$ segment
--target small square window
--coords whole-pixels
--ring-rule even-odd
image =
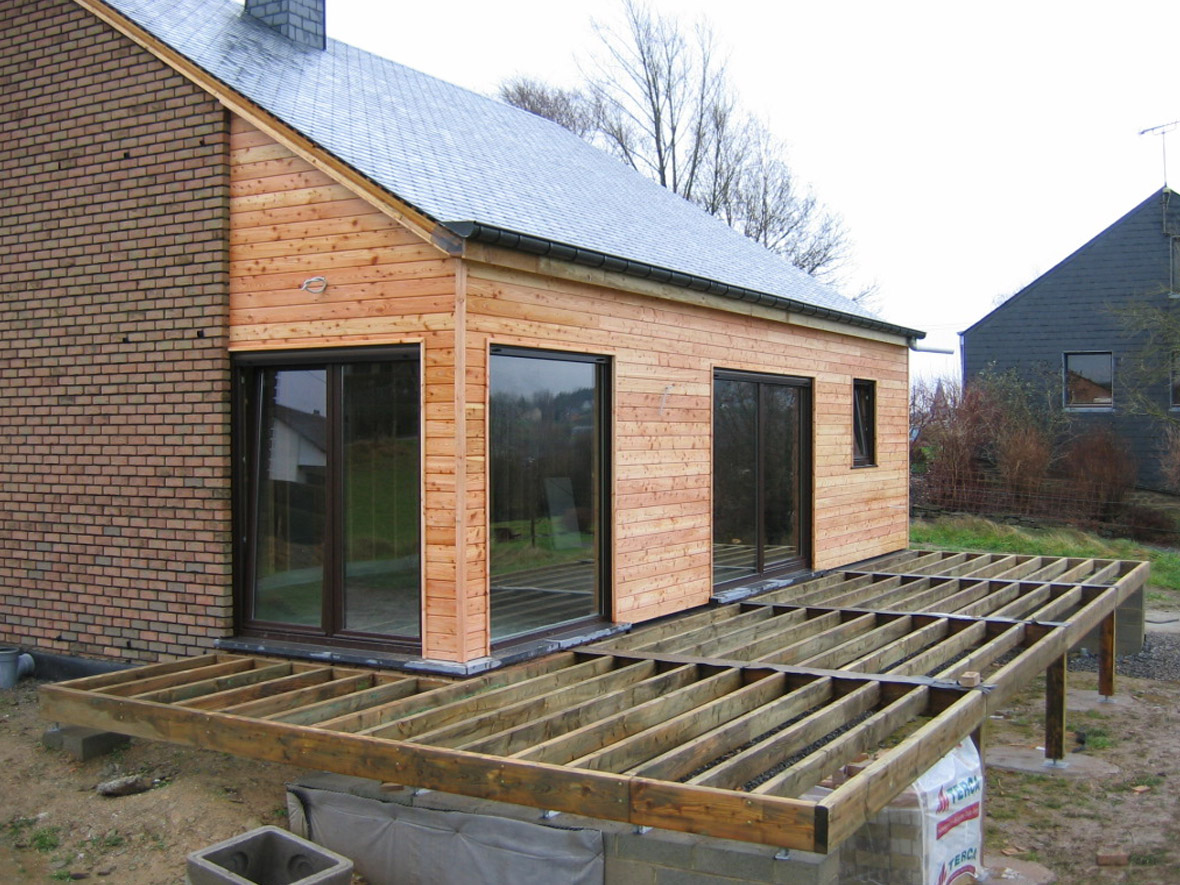
[[[1170,396],[1170,406],[1173,408],[1180,408],[1180,351],[1174,351],[1171,355]]]
[[[1113,354],[1108,352],[1064,353],[1064,395],[1066,408],[1113,408]]]
[[[875,381],[856,379],[853,384],[853,466],[871,466],[876,464],[875,443]]]

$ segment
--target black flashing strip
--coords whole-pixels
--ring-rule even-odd
[[[578,247],[472,221],[445,222],[447,229],[463,239],[533,254],[553,257],[586,266],[598,268],[742,301],[842,323],[915,340],[925,338],[925,332],[895,325],[869,317],[864,317],[690,274]]]

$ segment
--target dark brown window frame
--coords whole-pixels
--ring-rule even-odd
[[[418,366],[419,389],[421,385],[421,349],[417,344],[346,348],[328,348],[294,351],[231,354],[233,385],[232,413],[234,558],[233,562],[234,624],[237,635],[315,645],[412,653],[421,651],[424,604],[419,600],[419,635],[411,637],[368,633],[343,629],[343,557],[338,553],[343,544],[343,520],[333,519],[324,530],[331,533],[326,543],[322,616],[318,627],[253,619],[252,577],[255,559],[257,477],[253,468],[259,457],[257,450],[262,405],[258,387],[262,370],[308,368],[325,368],[335,378],[346,365],[413,360]],[[327,459],[332,464],[342,444],[343,425],[339,418],[338,393],[329,394],[326,419],[329,425]],[[328,513],[339,513],[342,490],[341,471],[338,462],[330,470]],[[419,589],[424,572],[424,537],[419,533]],[[423,417],[419,401],[419,441],[423,439]]]
[[[853,379],[853,467],[877,467],[877,410],[876,381],[867,379]]]
[[[767,567],[765,560],[765,530],[762,524],[763,462],[761,450],[757,459],[756,493],[758,498],[754,505],[759,521],[755,568],[755,574],[722,581],[713,580],[713,591],[747,585],[770,578],[802,572],[810,568],[813,558],[813,503],[811,478],[814,474],[812,449],[813,403],[813,380],[805,377],[716,368],[713,373],[713,385],[719,380],[724,380],[786,386],[797,390],[800,396],[799,411],[800,420],[798,446],[800,474],[798,486],[799,497],[797,512],[800,518],[799,531],[799,557]],[[760,451],[763,444],[763,430],[760,425],[758,433],[758,444]],[[715,518],[716,506],[710,516],[711,523]]]
[[[1074,411],[1112,411],[1115,407],[1115,357],[1113,351],[1106,350],[1096,351],[1067,351],[1062,353],[1062,381],[1063,409]],[[1110,372],[1110,393],[1109,402],[1076,402],[1071,399],[1070,370],[1070,357],[1108,357]]]
[[[596,418],[600,427],[597,454],[599,475],[596,479],[596,492],[599,497],[596,552],[599,566],[597,577],[597,613],[575,621],[564,622],[554,627],[492,639],[490,646],[493,652],[526,645],[549,636],[571,633],[595,624],[608,623],[613,599],[612,541],[613,485],[613,394],[614,362],[611,356],[577,351],[566,351],[510,345],[490,344],[489,355],[587,363],[595,366],[596,383],[599,388],[598,414]],[[489,627],[491,611],[491,566],[489,549],[488,575],[489,579]],[[488,466],[488,486],[491,490],[491,459],[489,451]],[[491,522],[491,502],[489,493],[489,534]],[[491,382],[489,361],[489,388]],[[489,441],[491,435],[489,414]]]

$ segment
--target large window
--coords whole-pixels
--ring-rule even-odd
[[[420,469],[419,370],[417,350],[384,348],[343,353],[337,351],[275,356],[246,356],[236,359],[238,574],[240,619],[247,633],[364,644],[417,646],[420,635]]]
[[[1112,408],[1114,403],[1113,390],[1113,355],[1109,352],[1090,352],[1086,353],[1064,353],[1064,391],[1065,405],[1070,408],[1086,409],[1091,408]]]
[[[857,379],[853,385],[853,466],[873,466],[876,462],[876,402],[874,381]]]
[[[600,617],[606,612],[605,571],[607,545],[604,518],[608,489],[605,450],[608,364],[606,358],[551,352],[495,347],[490,358],[490,410],[489,431],[491,528],[490,547],[492,641],[501,641]]]
[[[723,585],[744,581],[766,574],[802,569],[809,564],[809,467],[810,383],[803,379],[717,371],[714,382],[714,527],[713,534],[714,584]]]

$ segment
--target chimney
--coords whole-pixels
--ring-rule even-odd
[[[321,50],[326,49],[325,0],[245,0],[245,11],[277,31],[290,40],[307,47]]]

